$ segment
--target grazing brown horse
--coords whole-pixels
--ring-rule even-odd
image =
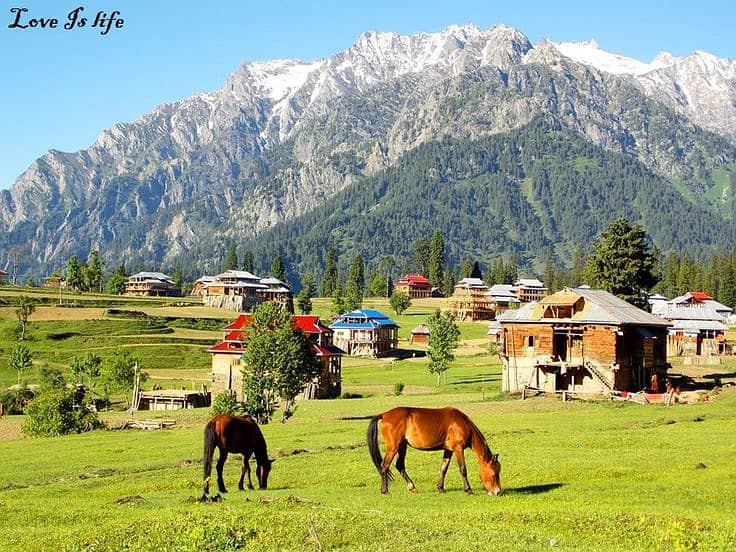
[[[242,454],[242,466],[241,475],[238,486],[239,490],[244,490],[244,480],[246,473],[248,478],[248,488],[253,490],[249,462],[250,456],[254,454],[257,464],[256,472],[260,489],[266,489],[268,477],[273,461],[268,458],[266,442],[259,427],[251,416],[233,416],[226,414],[220,414],[215,416],[206,424],[204,432],[204,478],[203,499],[209,492],[209,487],[213,456],[215,447],[219,448],[219,458],[216,466],[219,491],[223,493],[227,492],[223,480],[223,467],[229,453]]]
[[[451,458],[454,452],[463,482],[463,488],[466,493],[472,493],[467,477],[464,453],[464,448],[471,448],[475,454],[480,466],[480,478],[488,494],[498,495],[501,491],[500,474],[501,468],[497,454],[492,453],[482,433],[466,414],[454,408],[431,408],[397,407],[374,417],[369,424],[367,435],[368,448],[373,462],[381,476],[381,492],[385,494],[388,490],[388,482],[393,479],[389,469],[393,460],[398,453],[396,467],[405,480],[410,491],[416,492],[416,488],[405,468],[405,458],[408,445],[420,450],[443,450],[444,452],[437,488],[440,492],[444,492],[444,482]],[[381,433],[386,446],[386,452],[382,459],[378,444],[378,424],[381,420]]]

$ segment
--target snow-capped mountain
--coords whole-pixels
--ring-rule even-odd
[[[384,32],[366,32],[346,50],[326,59],[303,61],[294,59],[244,63],[229,77],[221,89],[160,106],[131,123],[121,123],[103,132],[88,149],[71,154],[53,150],[34,162],[0,198],[0,217],[5,229],[0,236],[1,245],[23,249],[27,269],[46,265],[99,248],[108,263],[128,258],[140,264],[167,264],[207,242],[216,250],[224,235],[241,241],[277,224],[310,211],[349,185],[386,168],[423,143],[447,137],[458,139],[512,131],[544,113],[596,145],[633,156],[657,173],[678,180],[696,197],[709,189],[708,175],[716,168],[733,162],[736,133],[736,62],[700,52],[680,59],[663,53],[649,64],[603,51],[594,42],[558,43],[545,40],[533,46],[522,32],[500,24],[484,31],[468,24],[410,36]]]

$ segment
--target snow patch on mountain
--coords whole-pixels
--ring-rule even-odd
[[[593,39],[580,42],[551,42],[563,55],[577,62],[594,67],[602,71],[619,75],[627,74],[642,75],[674,64],[678,59],[665,52],[661,53],[651,63],[644,63],[638,60],[601,50]]]

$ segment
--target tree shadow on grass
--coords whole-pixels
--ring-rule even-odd
[[[506,488],[503,492],[504,495],[508,494],[529,495],[540,494],[549,492],[565,486],[563,483],[549,483],[547,484],[535,485],[513,488]]]
[[[489,383],[498,381],[502,380],[500,374],[495,374],[486,373],[460,380],[451,382],[451,385],[469,384],[484,383]]]

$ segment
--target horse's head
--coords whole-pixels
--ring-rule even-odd
[[[490,496],[492,494],[498,496],[501,492],[501,482],[500,478],[501,466],[498,460],[498,454],[492,454],[489,461],[480,463],[480,477],[484,487]]]
[[[262,464],[258,464],[257,467],[256,472],[259,484],[259,488],[263,489],[267,489],[267,484],[268,476],[270,472],[272,464],[275,460],[267,458]]]

